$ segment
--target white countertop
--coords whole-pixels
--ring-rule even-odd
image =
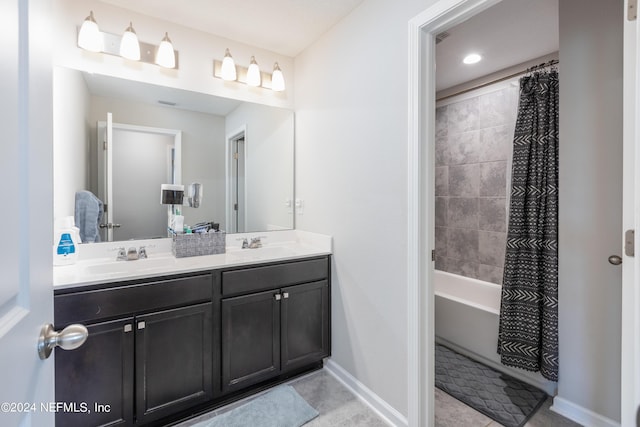
[[[234,234],[227,235],[226,254],[175,258],[171,253],[171,239],[161,239],[88,244],[79,245],[79,259],[75,264],[64,266],[53,266],[53,281],[54,289],[61,289],[169,275],[174,274],[214,270],[229,267],[257,264],[331,254],[332,250],[332,240],[330,236],[296,230]],[[117,249],[123,247],[127,249],[131,247],[139,248],[141,245],[146,247],[148,258],[132,261],[116,261]],[[263,248],[251,249],[241,249],[242,238],[250,239],[258,236],[262,237]]]

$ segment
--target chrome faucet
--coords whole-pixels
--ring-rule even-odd
[[[127,261],[128,259],[127,254],[124,247],[118,247],[117,250],[117,254],[116,261]]]
[[[253,249],[256,248],[261,248],[262,246],[261,237],[262,236],[258,237],[251,238],[251,242],[249,243],[248,247]]]
[[[135,247],[130,247],[127,252],[127,260],[137,260],[139,259],[139,255]]]
[[[138,251],[138,258],[141,259],[146,259],[148,258],[145,246],[141,246]]]

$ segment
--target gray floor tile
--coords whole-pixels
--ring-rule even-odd
[[[439,389],[434,388],[435,404],[435,427],[485,427],[490,425],[494,421],[484,415],[447,394]]]
[[[579,427],[580,425],[554,412],[549,409],[552,403],[552,399],[549,397],[542,406],[525,425],[525,427]]]

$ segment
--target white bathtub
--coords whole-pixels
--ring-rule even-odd
[[[498,332],[501,291],[501,286],[495,284],[436,270],[434,274],[435,312],[435,329],[436,341],[456,351],[544,390],[551,395],[555,394],[556,383],[547,380],[539,374],[504,366],[500,362],[500,358],[496,351]]]

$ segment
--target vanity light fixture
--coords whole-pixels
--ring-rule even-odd
[[[168,36],[168,33],[166,33],[160,44],[156,56],[156,64],[166,68],[175,68],[175,56],[173,47],[171,41]]]
[[[94,52],[102,52],[104,43],[102,35],[100,32],[92,11],[90,11],[90,15],[86,17],[80,29],[78,36],[78,46],[86,50]]]
[[[221,78],[226,81],[235,81],[237,78],[237,73],[235,63],[232,57],[228,48],[227,48],[222,62],[221,71]]]
[[[114,34],[100,31],[96,23],[92,10],[89,15],[78,30],[78,47],[94,52],[99,52],[145,63],[157,65],[168,68],[178,69],[178,52],[174,50],[167,32],[159,46],[147,43],[140,42],[131,22],[122,35]]]
[[[266,89],[270,89],[276,92],[285,91],[285,83],[282,71],[278,63],[274,63],[273,73],[270,73],[261,71],[254,56],[251,56],[249,68],[240,65],[236,65],[232,57],[227,47],[223,60],[213,60],[213,76],[226,81],[233,81],[255,87],[260,87]]]
[[[285,89],[285,84],[283,75],[281,70],[277,62],[274,65],[274,67],[272,75],[272,90],[275,91],[284,91]]]
[[[254,55],[251,58],[250,64],[248,68],[246,80],[247,85],[256,87],[261,85],[261,75],[259,67],[256,61]]]
[[[131,21],[129,27],[125,31],[122,37],[120,44],[120,56],[124,57],[124,58],[136,61],[140,60],[140,45],[135,31],[132,26]]]

